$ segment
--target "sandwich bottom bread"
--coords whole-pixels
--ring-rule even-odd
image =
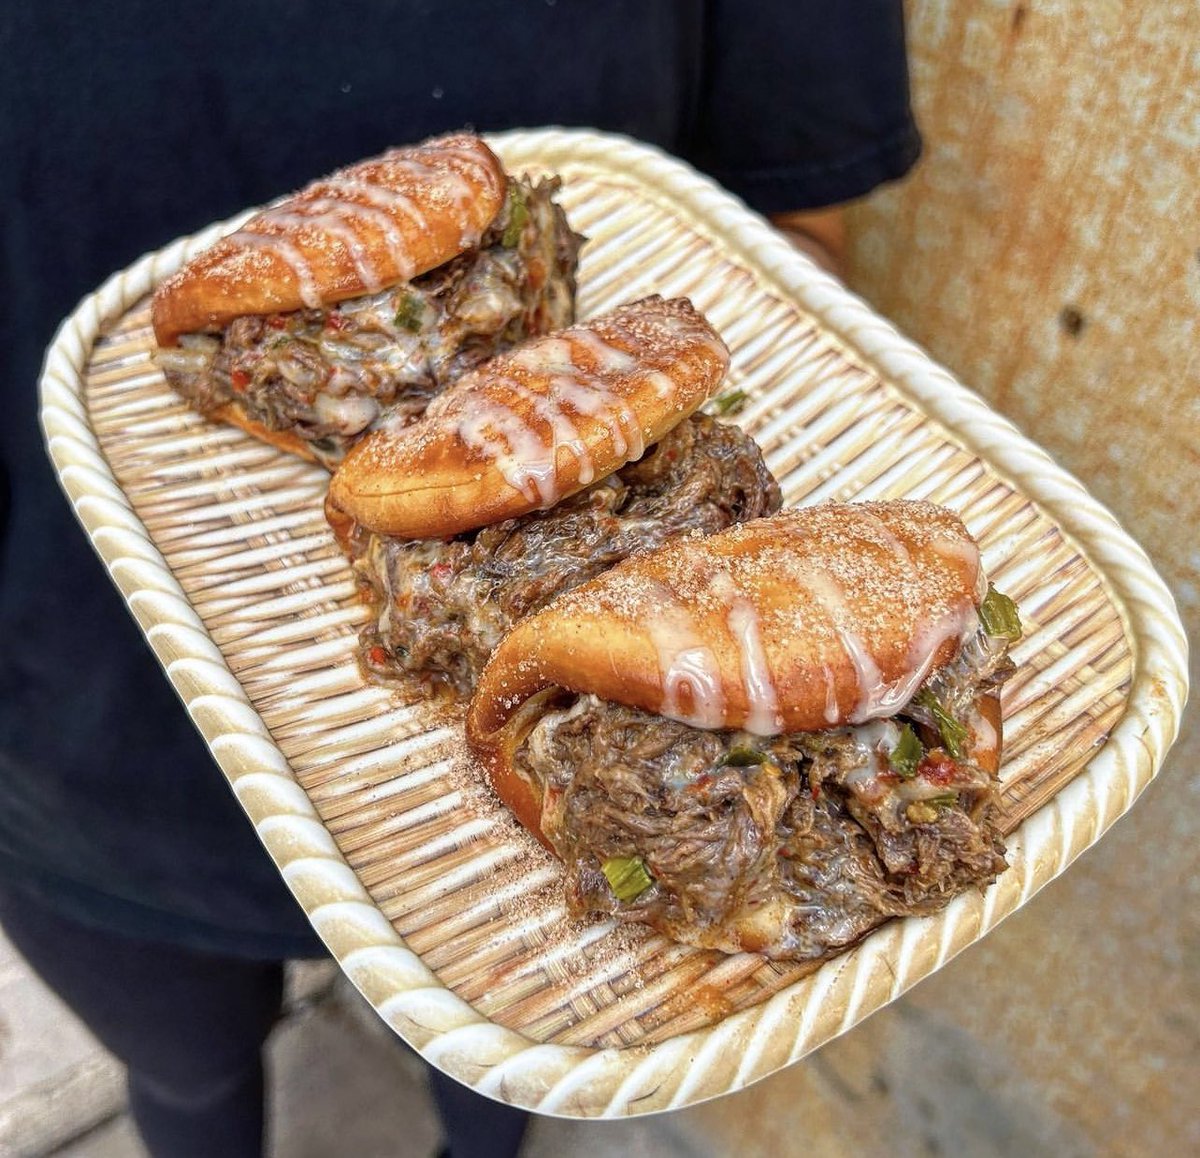
[[[1021,633],[1014,604],[986,584],[976,543],[955,514],[926,502],[822,505],[765,518],[708,537],[688,536],[626,561],[519,623],[501,642],[483,672],[467,716],[467,742],[502,800],[565,864],[570,910],[641,922],[689,945],[792,959],[823,958],[851,944],[890,916],[935,912],[967,888],[988,885],[1006,866],[996,820],[1001,734],[998,691],[1013,667],[1007,651]]]

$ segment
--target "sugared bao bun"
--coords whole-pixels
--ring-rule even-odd
[[[726,373],[730,354],[719,336],[687,300],[651,297],[497,355],[460,379],[432,402],[422,419],[404,427],[374,431],[353,448],[331,481],[327,510],[332,524],[352,522],[369,531],[411,540],[447,537],[547,508],[633,461],[709,398]]]
[[[708,537],[686,537],[648,554],[635,556],[520,623],[496,650],[482,677],[468,720],[469,735],[475,747],[486,752],[527,698],[550,686],[591,694],[704,728],[742,729],[761,736],[821,729],[892,714],[912,696],[926,676],[956,656],[963,634],[975,624],[983,591],[979,549],[957,515],[932,503],[907,502],[832,504],[782,512]]]
[[[567,864],[567,897],[575,913],[598,912],[644,923],[691,945],[789,958],[823,957],[855,941],[888,916],[935,911],[962,889],[987,884],[1005,866],[996,817],[1000,731],[998,689],[1013,667],[1006,651],[1021,630],[1012,603],[987,587],[976,542],[954,513],[923,501],[820,505],[751,521],[708,537],[687,536],[626,560],[518,623],[496,648],[480,677],[466,720],[466,739],[498,794],[522,823]]]
[[[265,442],[333,468],[364,432],[384,422],[402,423],[419,415],[438,391],[482,361],[530,336],[562,328],[574,320],[575,271],[580,243],[555,200],[558,179],[506,175],[496,157],[478,137],[462,134],[407,146],[345,168],[256,214],[157,287],[151,312],[158,348],[154,358],[172,387],[205,417],[237,426]]]
[[[319,308],[368,294],[427,272],[476,245],[505,202],[506,176],[498,159],[480,138],[462,133],[400,148],[341,170],[251,217],[242,227],[196,257],[158,287],[152,301],[152,321],[158,346],[173,347],[181,334],[218,330],[237,317]]]

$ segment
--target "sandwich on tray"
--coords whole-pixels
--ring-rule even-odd
[[[196,409],[210,418],[234,424],[270,443],[332,468],[354,441],[384,417],[393,422],[419,415],[435,392],[476,364],[525,338],[569,325],[574,315],[575,272],[580,241],[553,198],[558,181],[509,177],[482,139],[466,134],[430,139],[350,166],[261,211],[162,283],[152,298],[152,318],[161,368],[170,384]]]
[[[352,564],[374,616],[360,636],[360,661],[369,678],[468,694],[491,651],[514,622],[629,555],[688,531],[714,531],[779,509],[780,493],[754,442],[737,427],[695,412],[723,380],[730,356],[719,336],[687,300],[651,297],[522,346],[482,364],[438,396],[415,424],[376,430],[355,446],[332,478],[325,512]]]
[[[467,715],[467,740],[502,800],[565,863],[569,908],[644,923],[688,945],[796,959],[823,958],[852,943],[890,916],[934,912],[967,888],[987,885],[1006,866],[996,807],[1001,730],[998,690],[1013,666],[1007,651],[1021,633],[1015,606],[987,584],[976,544],[956,514],[927,502],[827,504],[791,510],[712,535],[689,535],[625,561],[520,622],[499,644],[481,676]]]

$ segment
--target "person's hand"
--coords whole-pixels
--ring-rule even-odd
[[[841,278],[844,272],[846,239],[844,210],[839,206],[827,209],[770,214],[770,221],[798,248],[824,269]]]

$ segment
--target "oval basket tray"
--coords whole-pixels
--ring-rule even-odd
[[[1010,914],[1102,834],[1148,784],[1176,733],[1186,693],[1185,639],[1169,594],[1145,556],[1079,483],[730,196],[680,163],[619,137],[545,129],[494,138],[509,169],[562,174],[564,203],[575,228],[588,235],[579,282],[581,317],[650,292],[690,296],[722,332],[733,352],[732,383],[750,398],[738,419],[758,438],[790,504],[864,497],[923,497],[955,507],[981,542],[989,574],[1019,602],[1028,628],[1005,699],[1007,741],[1003,801],[1011,867],[986,893],[961,896],[937,917],[893,921],[819,968],[690,950],[640,930],[566,920],[557,867],[475,780],[460,750],[460,720],[363,684],[352,653],[364,611],[322,516],[325,473],[189,412],[154,368],[146,296],[156,282],[232,226],[228,222],[148,256],[110,280],[65,321],[49,353],[41,390],[48,447],[80,519],[283,877],[345,972],[386,1022],[435,1065],[489,1096],[550,1114],[608,1118],[680,1107],[743,1087],[796,1060],[902,993]]]

